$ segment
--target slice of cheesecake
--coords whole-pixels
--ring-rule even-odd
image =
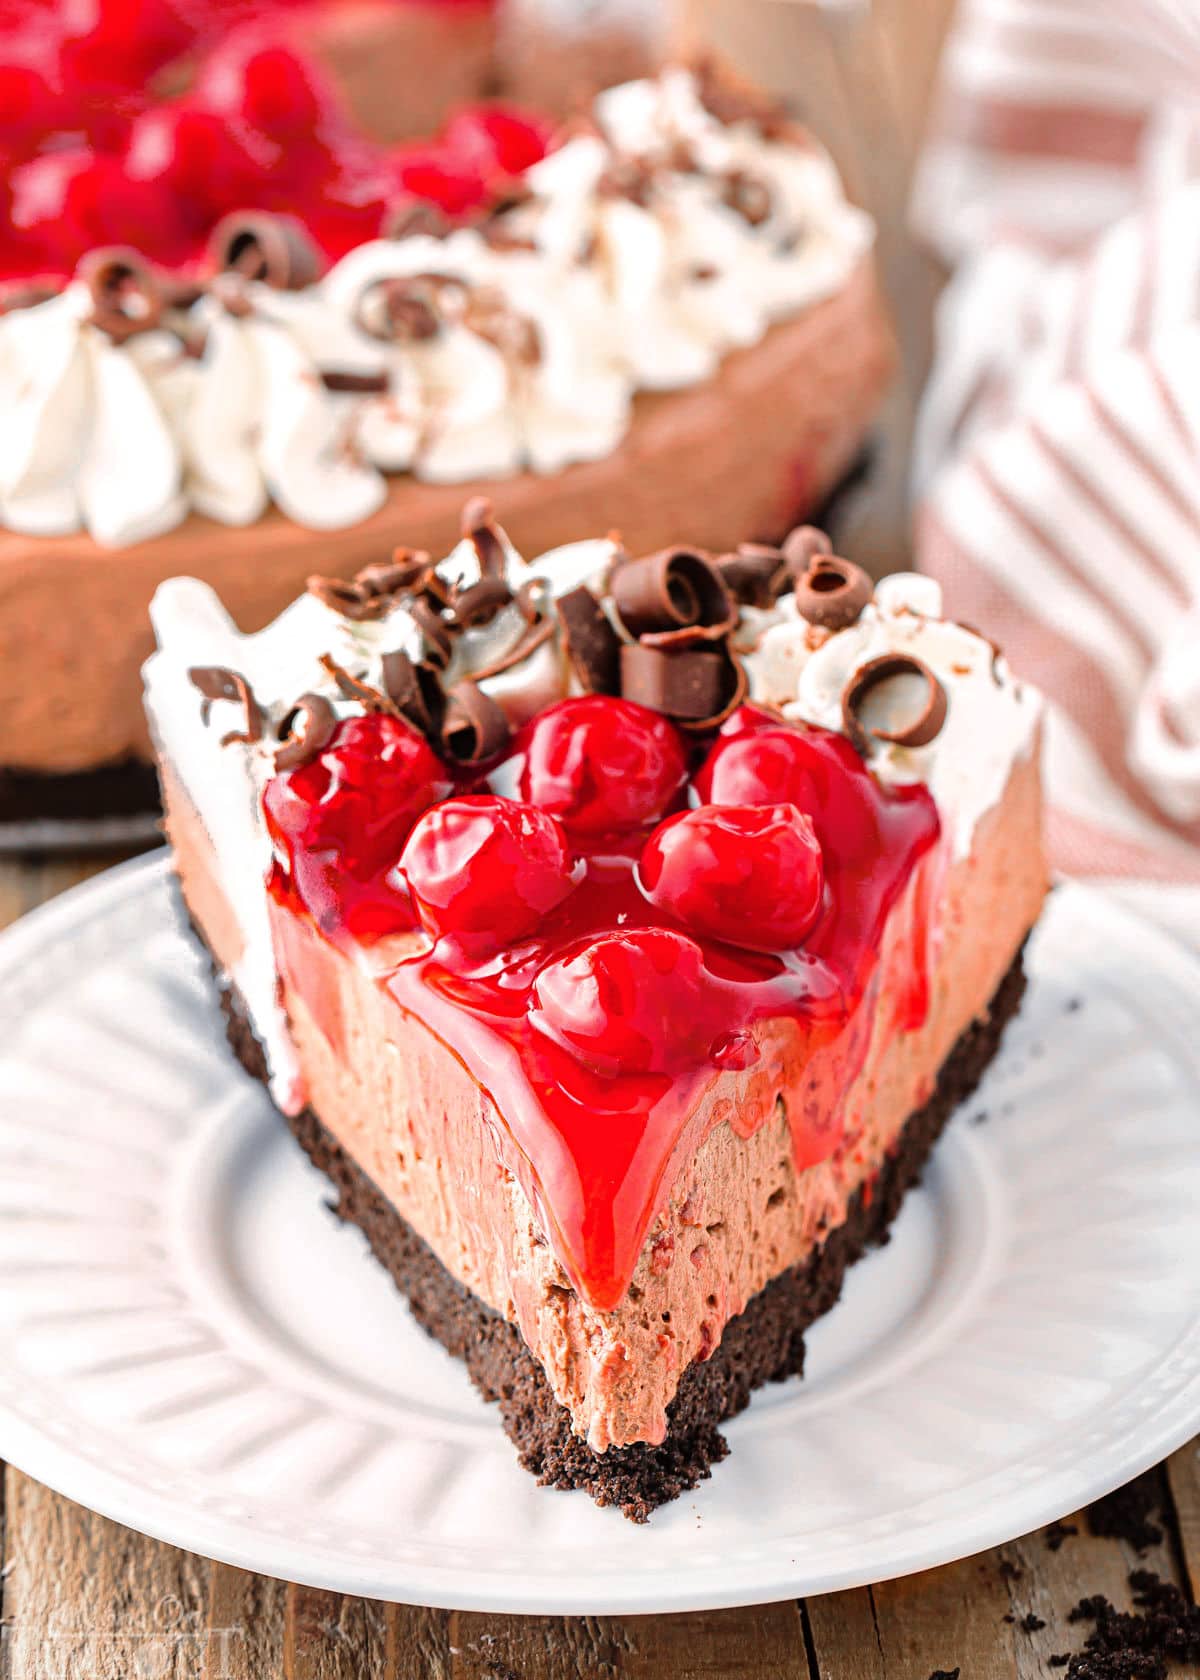
[[[942,619],[936,585],[906,574],[873,586],[811,529],[716,557],[683,547],[632,560],[614,539],[573,544],[525,563],[478,504],[447,561],[405,551],[346,585],[322,578],[262,633],[243,637],[206,586],[186,578],[162,586],[153,607],[160,648],[146,666],[147,701],[183,898],[218,973],[235,1047],[339,1190],[339,1213],[360,1225],[428,1330],[464,1359],[533,1472],[640,1517],[705,1474],[726,1449],[718,1427],[764,1381],[801,1370],[804,1328],[836,1301],[845,1268],[885,1232],[947,1118],[975,1085],[1022,993],[1021,949],[1045,894],[1037,756],[1039,701],[980,634]]]

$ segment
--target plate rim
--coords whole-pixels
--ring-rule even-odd
[[[906,1542],[907,1529],[883,1542],[894,1556],[881,1573],[877,1560],[797,1573],[784,1556],[768,1578],[756,1561],[757,1579],[739,1576],[736,1558],[726,1560],[725,1581],[714,1580],[714,1566],[644,1580],[625,1567],[622,1585],[607,1577],[595,1585],[562,1576],[524,1586],[512,1575],[485,1577],[471,1570],[463,1577],[444,1561],[422,1567],[338,1558],[330,1569],[315,1565],[311,1543],[255,1530],[253,1514],[235,1518],[187,1505],[125,1479],[30,1424],[0,1396],[0,1456],[13,1467],[112,1520],[161,1541],[229,1565],[344,1594],[437,1608],[508,1614],[661,1614],[772,1603],[866,1585],[961,1560],[1039,1528],[1107,1494],[1176,1451],[1200,1430],[1200,1381],[1197,1376],[1134,1444],[1124,1438],[1114,1459],[1112,1444],[975,1511],[955,1511],[921,1527],[916,1542]],[[85,909],[101,913],[111,901],[156,891],[171,872],[170,852],[160,848],[106,870],[25,914],[0,934],[0,972],[9,970],[52,938],[72,929]],[[1200,993],[1200,958],[1185,943],[1126,906],[1079,882],[1058,884],[1055,898],[1077,900],[1136,935],[1152,964],[1172,968]],[[690,1497],[702,1499],[705,1482]]]

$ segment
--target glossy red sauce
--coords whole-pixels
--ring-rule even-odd
[[[425,1022],[490,1095],[504,1129],[501,1152],[531,1197],[574,1284],[594,1307],[607,1311],[622,1299],[676,1161],[722,1119],[746,1136],[770,1118],[783,1091],[798,1170],[828,1156],[841,1140],[841,1100],[867,1055],[874,1011],[868,1007],[889,915],[938,835],[937,811],[924,787],[884,791],[842,736],[788,726],[748,706],[737,713],[686,782],[675,773],[690,752],[654,714],[626,718],[626,777],[614,804],[641,817],[635,826],[604,833],[596,812],[604,797],[601,753],[613,724],[599,699],[571,715],[583,741],[566,757],[540,735],[563,730],[564,716],[552,707],[514,745],[520,788],[536,805],[539,761],[555,765],[551,818],[541,807],[523,831],[506,813],[501,834],[487,832],[488,798],[447,820],[437,804],[416,822],[405,857],[418,903],[414,908],[393,839],[380,854],[378,812],[364,822],[360,793],[339,795],[359,779],[334,761],[334,774],[297,772],[324,787],[310,826],[277,815],[299,807],[282,776],[267,791],[278,856],[271,883],[281,969],[321,1015],[322,1002],[295,968],[304,942],[287,937],[290,918],[301,916],[337,945],[368,945],[379,962],[390,935],[407,934],[402,960],[382,962],[380,982],[401,1010]],[[696,844],[699,895],[709,879],[721,914],[702,917],[686,894],[671,901],[708,926],[731,927],[730,904],[744,890],[746,945],[719,939],[644,896],[637,867],[657,822],[699,802],[750,808],[795,805],[807,821],[784,834],[788,846],[815,833],[823,876],[819,910],[778,926],[812,925],[798,949],[764,951],[775,910],[721,825],[716,844]],[[922,917],[912,913],[897,1025],[919,1026],[928,1007]],[[786,895],[776,820],[743,826],[746,846],[771,843],[771,894]],[[506,943],[482,936],[479,908],[492,896]],[[627,779],[640,773],[647,794],[640,804]],[[575,778],[576,792],[563,792],[562,762]],[[814,891],[808,860],[797,891]],[[321,1022],[336,1043],[337,1022]],[[552,908],[531,914],[532,898]]]

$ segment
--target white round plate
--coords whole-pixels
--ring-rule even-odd
[[[581,1495],[538,1488],[461,1368],[419,1330],[356,1231],[337,1226],[323,1206],[323,1179],[308,1165],[259,1090],[230,1061],[200,956],[179,923],[164,859],[128,864],[25,919],[0,942],[0,1455],[73,1498],[160,1538],[254,1570],[348,1592],[442,1606],[542,1613],[650,1612],[759,1602],[859,1584],[945,1562],[1022,1533],[1096,1497],[1169,1453],[1200,1426],[1200,965],[1167,937],[1079,887],[1058,890],[1032,945],[1032,989],[983,1088],[950,1128],[886,1247],[851,1271],[842,1303],[811,1334],[808,1378],[765,1388],[727,1431],[733,1454],[698,1488],[639,1528]]]

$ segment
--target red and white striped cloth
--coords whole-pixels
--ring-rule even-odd
[[[916,465],[919,563],[942,580],[952,614],[985,627],[1052,700],[1046,749],[1053,861],[1070,873],[1132,883],[1170,883],[1153,905],[1200,941],[1200,0],[961,0],[914,208],[918,229],[956,269],[939,311],[937,359],[919,426]]]

